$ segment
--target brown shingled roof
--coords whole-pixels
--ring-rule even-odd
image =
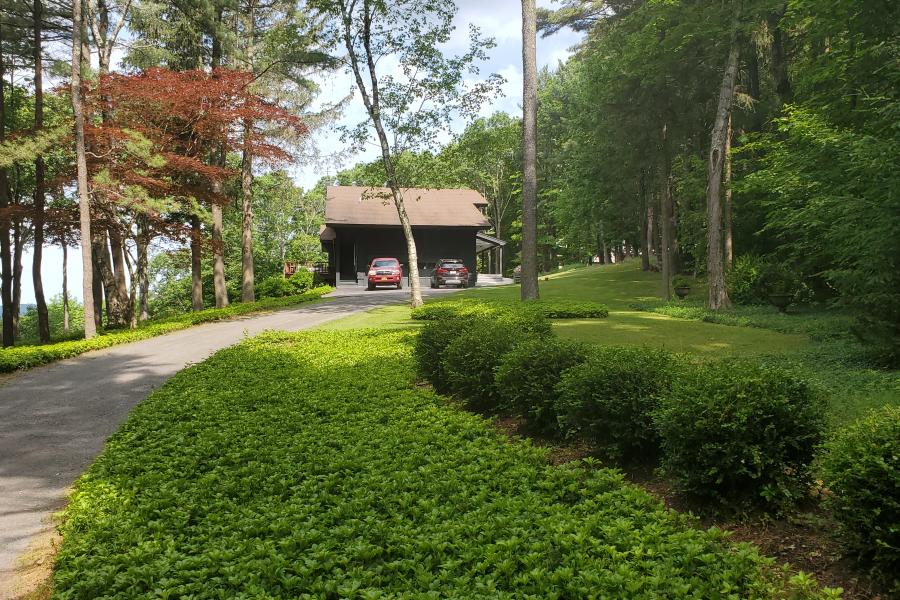
[[[480,193],[469,189],[437,189],[403,188],[403,195],[407,212],[413,226],[456,226],[485,228],[489,226],[480,209],[488,203]],[[326,225],[400,225],[399,218],[390,193],[390,189],[356,186],[335,186],[327,188],[325,212]]]

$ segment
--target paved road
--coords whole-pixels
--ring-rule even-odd
[[[102,448],[106,438],[113,433],[135,405],[179,370],[239,341],[246,335],[253,335],[268,329],[291,331],[303,329],[380,305],[402,302],[407,298],[407,290],[360,293],[354,288],[342,288],[328,301],[273,313],[199,326],[167,335],[94,352],[15,375],[0,383],[0,599],[11,596],[12,575],[16,560],[24,551],[33,537],[49,529],[50,516],[63,506],[66,490]]]

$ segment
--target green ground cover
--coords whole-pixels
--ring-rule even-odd
[[[26,369],[71,357],[90,351],[158,336],[205,323],[224,320],[244,315],[272,311],[318,300],[325,294],[330,292],[333,288],[322,286],[294,296],[275,298],[268,298],[251,303],[235,303],[223,309],[209,309],[145,323],[135,329],[114,330],[103,332],[91,340],[77,339],[42,345],[26,345],[0,349],[0,373]]]
[[[748,545],[730,545],[720,530],[703,531],[609,469],[548,466],[547,451],[522,441],[511,443],[478,416],[466,413],[415,383],[411,354],[411,331],[367,331],[264,335],[244,342],[178,374],[139,406],[76,485],[62,529],[64,537],[54,575],[55,598],[468,598],[808,598],[824,596],[805,574],[790,579]]]

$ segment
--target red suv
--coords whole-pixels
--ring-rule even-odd
[[[402,266],[398,259],[394,258],[374,258],[370,264],[367,275],[367,290],[374,290],[377,285],[390,285],[394,286],[398,289],[402,289],[402,279],[403,275]]]
[[[468,287],[469,277],[469,272],[460,259],[441,259],[437,264],[432,274],[431,283],[431,288],[438,288],[444,285],[454,285],[463,288]]]

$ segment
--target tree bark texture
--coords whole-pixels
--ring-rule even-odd
[[[12,292],[12,252],[10,236],[10,221],[5,211],[9,205],[9,186],[7,169],[0,169],[0,281],[0,303],[2,303],[2,347],[12,346],[14,342]],[[4,78],[3,35],[2,22],[0,22],[0,143],[5,142],[5,93]]]
[[[192,308],[195,312],[204,310],[204,303],[202,285],[201,242],[202,238],[201,223],[198,216],[192,215],[190,219],[191,229],[191,239],[190,243],[191,255],[192,291]]]
[[[212,209],[212,239],[213,261],[213,278],[216,308],[223,308],[228,306],[228,298],[225,278],[224,255],[223,222],[223,210],[221,206],[217,204],[213,204]]]
[[[673,268],[673,224],[674,212],[673,181],[670,151],[667,134],[667,125],[663,126],[663,160],[661,178],[662,190],[659,196],[660,200],[660,208],[659,223],[661,242],[660,246],[661,262],[660,268],[662,277],[662,298],[669,301],[672,296],[671,282],[674,275]]]
[[[253,159],[252,150],[248,142],[253,130],[253,123],[249,120],[245,120],[244,127],[245,145],[243,150],[241,183],[242,187],[242,289],[241,298],[242,302],[252,302],[256,299],[254,290],[255,282],[253,244],[252,230],[253,224],[253,192],[252,188],[253,180],[253,173],[252,169]]]
[[[13,262],[12,297],[13,325],[13,340],[19,339],[19,330],[22,280],[23,270],[22,259],[24,248],[26,244],[27,232],[25,227],[20,221],[16,221],[13,227]]]
[[[149,221],[147,215],[143,214],[139,214],[137,218],[137,232],[136,241],[137,263],[137,284],[139,291],[139,308],[138,321],[142,322],[149,319],[149,312],[148,308],[149,296],[148,262],[149,230]]]
[[[641,233],[641,255],[642,271],[650,271],[650,252],[651,234],[648,225],[651,219],[650,207],[647,198],[648,194],[645,173],[642,171],[639,183],[640,207]]]
[[[522,248],[521,295],[522,300],[535,299],[539,298],[537,256],[537,183],[536,160],[537,128],[537,75],[536,52],[536,13],[535,0],[522,0],[523,80],[523,127]]]
[[[68,335],[70,328],[70,312],[68,288],[68,246],[64,239],[62,246],[63,261],[62,262],[62,288],[63,310],[63,332]]]
[[[94,319],[93,287],[92,280],[93,271],[90,210],[84,131],[85,120],[81,91],[82,33],[83,24],[82,11],[82,0],[73,0],[73,23],[71,97],[75,126],[76,161],[77,173],[77,187],[79,198],[79,207],[83,277],[84,323],[85,338],[90,339],[96,335],[96,323]]]
[[[32,276],[38,322],[38,336],[40,343],[50,343],[49,316],[43,288],[41,268],[44,239],[45,213],[45,168],[43,156],[36,156],[35,163],[34,202],[32,219],[34,230],[33,245]],[[42,51],[42,0],[33,0],[33,51],[34,73],[34,126],[36,132],[40,132],[43,127]]]
[[[708,169],[707,204],[708,219],[707,238],[708,253],[707,264],[709,283],[708,307],[714,311],[730,306],[725,283],[722,219],[722,180],[728,142],[729,118],[734,95],[738,66],[738,55],[739,51],[737,40],[733,39],[720,89],[716,114],[713,125],[710,145]]]
[[[132,302],[126,275],[127,266],[125,256],[124,239],[117,223],[113,223],[108,229],[111,254],[111,261],[114,279],[114,285],[113,290],[116,295],[120,313],[119,317],[122,324],[132,324],[134,313],[134,306]]]
[[[729,114],[728,125],[728,130],[726,138],[725,157],[725,186],[724,225],[725,229],[724,234],[724,241],[725,263],[726,270],[730,270],[733,265],[734,254],[733,251],[733,201],[732,178],[732,159],[731,154],[733,130],[732,129],[732,116]]]

